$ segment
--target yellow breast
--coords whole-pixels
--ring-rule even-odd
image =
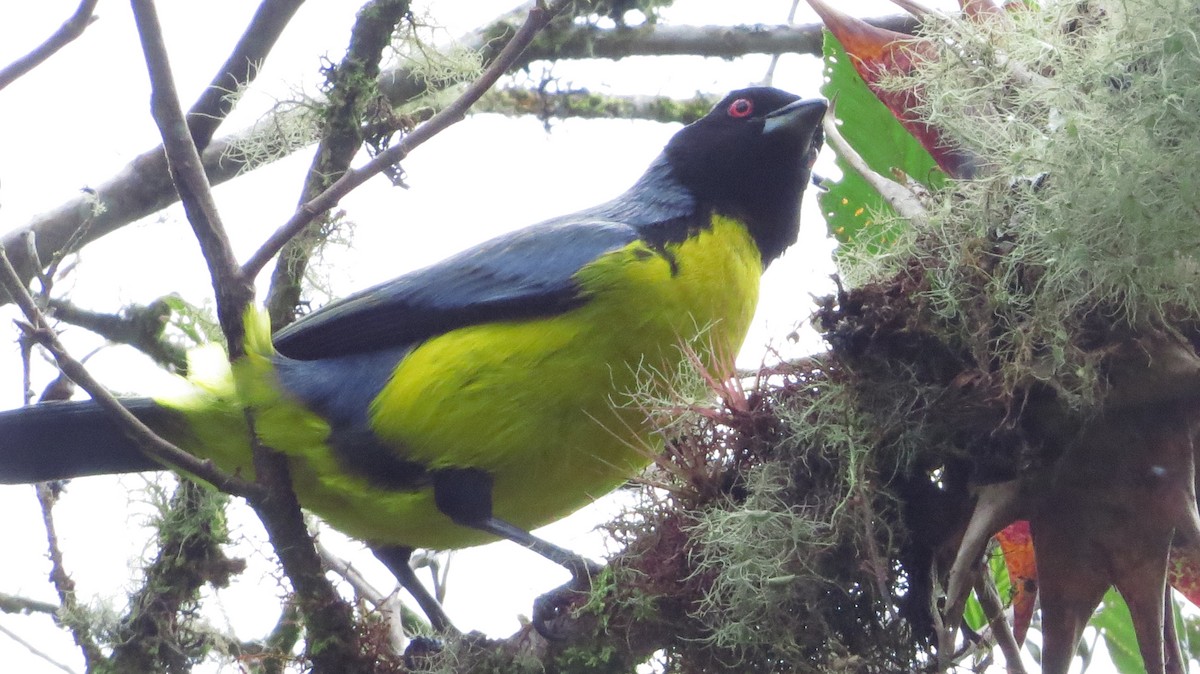
[[[712,227],[658,252],[640,241],[603,256],[575,275],[587,299],[580,307],[549,319],[468,326],[428,341],[406,358],[372,406],[372,426],[382,440],[403,448],[406,458],[438,467],[468,466],[485,469],[495,476],[494,513],[521,527],[532,528],[560,518],[618,486],[650,462],[658,443],[629,395],[635,388],[669,383],[684,361],[681,345],[689,345],[709,369],[731,364],[753,317],[762,265],[756,246],[742,225],[731,219],[715,218]],[[368,531],[347,533],[423,547],[457,547],[486,541],[488,537],[452,524],[433,507],[431,493],[391,494],[359,485],[361,506],[378,513]]]

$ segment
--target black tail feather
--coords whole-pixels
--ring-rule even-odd
[[[146,457],[99,405],[91,400],[47,403],[0,412],[0,484],[28,483],[93,475],[137,472],[162,469],[161,465]],[[150,427],[160,432],[183,422],[180,415],[148,398],[121,400],[131,412]]]

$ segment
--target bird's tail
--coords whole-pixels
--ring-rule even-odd
[[[28,483],[92,475],[135,472],[163,469],[160,465],[145,456],[98,404],[91,400],[46,403],[0,412],[0,484]],[[171,435],[170,431],[184,421],[177,411],[166,408],[149,398],[123,399],[123,404],[138,418],[160,434]]]
[[[243,410],[250,405],[265,416],[279,415],[278,408],[285,405],[275,381],[269,323],[264,314],[251,309],[246,312],[246,354],[232,370],[222,348],[201,348],[189,353],[189,378],[187,391],[171,399],[128,398],[121,401],[134,415],[162,437],[234,474],[253,476],[250,437]],[[51,402],[0,412],[0,484],[17,484],[85,476],[158,470],[165,467],[146,457],[99,405],[92,401]]]

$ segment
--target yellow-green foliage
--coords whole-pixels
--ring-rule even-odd
[[[1197,290],[1200,244],[1200,115],[1200,12],[1193,3],[1164,0],[1044,3],[1042,9],[1013,11],[1006,20],[934,22],[926,32],[941,48],[940,58],[888,86],[921,88],[925,101],[920,114],[985,161],[982,178],[951,184],[932,209],[931,225],[916,232],[912,253],[927,273],[929,306],[982,363],[998,363],[1008,385],[1016,386],[1040,379],[1085,401],[1096,392],[1094,367],[1098,330],[1132,331],[1200,318]]]

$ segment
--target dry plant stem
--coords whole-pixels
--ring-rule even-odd
[[[826,140],[851,167],[862,175],[867,182],[880,193],[899,215],[911,221],[914,227],[921,229],[927,225],[928,221],[926,210],[915,195],[906,187],[883,176],[872,170],[858,153],[841,135],[836,123],[835,105],[831,105],[824,119],[823,126]]]
[[[65,22],[44,42],[32,51],[0,70],[0,89],[4,88],[45,61],[62,48],[79,37],[96,18],[93,13],[98,0],[83,0],[72,16]]]
[[[997,643],[1005,659],[1007,672],[1011,674],[1026,674],[1020,655],[1020,647],[1017,643],[1011,627],[1005,617],[1003,605],[991,576],[981,564],[975,586],[976,593]]]
[[[355,595],[371,604],[388,619],[390,644],[394,652],[403,653],[406,643],[406,637],[403,627],[405,623],[405,613],[407,609],[400,600],[398,592],[394,591],[390,595],[385,595],[374,587],[351,563],[332,552],[318,540],[316,544],[318,553],[327,567],[342,578],[353,588]]]
[[[548,6],[540,3],[530,10],[525,22],[483,74],[472,83],[460,97],[404,137],[395,145],[382,152],[359,169],[350,169],[339,179],[322,193],[301,206],[293,217],[279,229],[243,264],[242,273],[246,278],[254,278],[288,240],[304,230],[316,217],[332,208],[348,193],[385,169],[399,163],[414,149],[445,129],[463,119],[471,105],[490,89],[494,84],[518,59],[537,33],[560,11],[570,3],[565,0],[557,0]]]
[[[768,86],[773,84],[775,70],[778,64],[781,54],[773,54],[762,82],[763,85]],[[789,27],[794,25],[795,15],[801,0],[793,0],[786,22]]]
[[[87,392],[120,426],[127,435],[136,441],[141,449],[150,457],[164,465],[189,473],[212,484],[227,493],[250,498],[260,493],[256,486],[218,471],[209,461],[202,461],[162,439],[135,417],[75,359],[64,348],[16,274],[4,251],[0,248],[0,287],[13,297],[29,323],[26,327],[27,336],[48,350],[63,373]]]

